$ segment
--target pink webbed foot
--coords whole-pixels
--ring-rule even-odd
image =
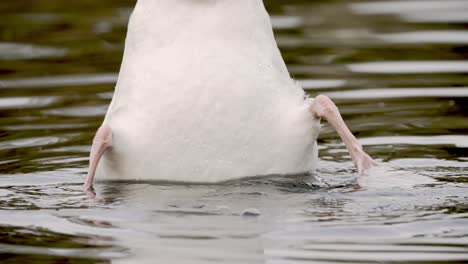
[[[377,162],[374,161],[367,153],[362,150],[361,151],[354,155],[353,162],[357,168],[358,170],[359,175],[364,175],[368,173],[370,169],[371,169],[376,166],[377,166]]]
[[[102,125],[98,130],[95,135],[91,149],[90,158],[89,168],[86,180],[83,187],[85,192],[89,197],[94,198],[96,194],[94,190],[93,185],[94,178],[98,164],[102,156],[108,148],[112,147],[112,131],[110,125]]]
[[[376,166],[376,162],[363,150],[361,145],[346,125],[337,107],[329,97],[322,95],[318,95],[314,100],[310,107],[310,112],[314,118],[324,119],[328,121],[335,129],[338,134],[343,141],[351,156],[353,162],[358,169],[359,175],[363,175],[370,169],[375,166]]]

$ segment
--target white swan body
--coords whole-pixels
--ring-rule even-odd
[[[302,89],[291,79],[274,38],[269,17],[261,0],[160,0],[139,0],[130,20],[123,61],[115,93],[103,123],[112,127],[113,145],[104,155],[96,169],[97,178],[103,180],[153,180],[195,182],[217,182],[249,176],[304,173],[314,169],[317,156],[316,140],[320,126],[318,120],[311,118],[309,106],[313,99],[304,99],[305,95]]]

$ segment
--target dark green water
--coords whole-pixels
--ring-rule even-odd
[[[368,177],[358,178],[344,147],[330,128],[325,125],[319,140],[321,156],[318,171],[310,178],[288,178],[248,180],[213,186],[156,184],[97,184],[98,199],[90,200],[80,191],[87,165],[89,146],[95,131],[102,121],[113,90],[121,60],[127,21],[135,1],[118,0],[80,1],[36,0],[2,0],[0,7],[0,263],[343,263],[468,263],[468,0],[417,1],[265,1],[271,14],[278,42],[291,73],[313,97],[321,92],[332,97],[340,108],[346,121],[369,153],[381,163],[381,167]]]

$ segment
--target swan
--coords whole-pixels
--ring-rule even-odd
[[[181,182],[214,183],[245,177],[304,173],[315,169],[318,154],[316,140],[319,134],[321,118],[327,120],[336,130],[346,146],[360,174],[375,165],[373,159],[365,153],[361,145],[346,126],[336,106],[327,96],[321,95],[308,99],[299,84],[291,78],[275,40],[269,16],[262,0],[159,0],[138,0],[129,22],[123,59],[115,91],[102,125],[96,133],[91,149],[88,174],[84,186],[85,191],[92,191],[94,178],[102,180],[141,180]]]

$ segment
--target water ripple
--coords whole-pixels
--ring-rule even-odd
[[[106,113],[108,106],[109,105],[98,105],[94,106],[78,106],[76,107],[58,108],[48,110],[44,110],[43,113],[47,115],[58,116],[79,117],[93,117],[102,116]]]
[[[298,28],[303,25],[303,22],[302,17],[286,16],[271,16],[271,21],[273,28],[278,29],[285,29]]]
[[[464,23],[468,22],[468,10],[458,10],[454,11],[444,11],[430,12],[426,12],[407,14],[402,15],[403,20],[410,22],[423,23]]]
[[[418,31],[398,33],[384,34],[377,35],[377,37],[385,41],[395,43],[407,43],[418,44],[423,43],[446,44],[468,44],[468,31],[462,30],[442,30],[436,31],[426,30],[424,31]]]
[[[423,145],[452,145],[461,148],[468,148],[468,135],[445,135],[443,136],[401,136],[383,137],[361,138],[360,141],[365,145],[389,145],[400,144]]]
[[[0,87],[7,88],[49,88],[56,87],[79,86],[85,86],[101,84],[111,84],[116,83],[118,75],[114,73],[107,73],[103,74],[80,74],[74,75],[52,76],[42,77],[26,78],[22,78],[6,80],[0,80]]]
[[[57,48],[45,47],[37,46],[29,44],[9,43],[0,43],[0,60],[20,60],[35,59],[44,58],[63,57],[68,53],[68,49],[64,48]]]
[[[357,3],[352,3],[351,8],[355,13],[362,14],[376,14],[407,13],[412,12],[419,13],[427,11],[432,11],[468,9],[468,3],[463,0],[448,0],[438,1],[416,0],[407,0],[405,1],[377,1]]]
[[[386,74],[414,74],[418,73],[422,74],[435,73],[468,73],[468,61],[429,61],[394,61],[376,62],[372,62],[349,64],[348,67],[352,72],[361,73]]]
[[[387,98],[391,99],[400,98],[425,98],[429,97],[438,98],[453,98],[462,97],[460,98],[468,97],[468,87],[457,88],[445,87],[440,87],[438,88],[390,88],[368,89],[360,89],[347,91],[333,92],[328,92],[326,93],[329,97],[337,99],[355,99],[359,100],[370,99],[383,99]]]
[[[0,150],[12,149],[25,148],[41,146],[52,145],[65,142],[69,140],[70,136],[66,136],[65,135],[61,136],[54,136],[36,137],[30,138],[20,139],[5,141],[0,142]]]
[[[44,107],[49,105],[55,102],[59,99],[59,97],[53,96],[28,96],[26,97],[8,97],[0,98],[0,110],[13,109],[20,109],[35,108]]]
[[[315,172],[303,175],[259,177],[210,185],[151,182],[95,182],[97,197],[90,199],[81,189],[86,175],[92,138],[112,97],[125,39],[126,26],[134,5],[128,1],[103,0],[91,2],[49,0],[27,5],[20,1],[0,1],[0,93],[0,155],[0,262],[11,263],[279,263],[366,263],[374,262],[463,263],[468,260],[468,232],[467,159],[468,65],[466,53],[468,0],[339,1],[265,1],[266,8],[270,11],[277,41],[293,78],[312,94],[324,93],[335,99],[347,124],[379,166],[359,177],[346,149],[330,126],[324,123],[318,143],[320,158]]]
[[[348,81],[342,80],[328,80],[308,79],[301,79],[303,80],[299,80],[299,82],[305,90],[312,89],[317,89],[334,88],[338,88],[346,85]]]

